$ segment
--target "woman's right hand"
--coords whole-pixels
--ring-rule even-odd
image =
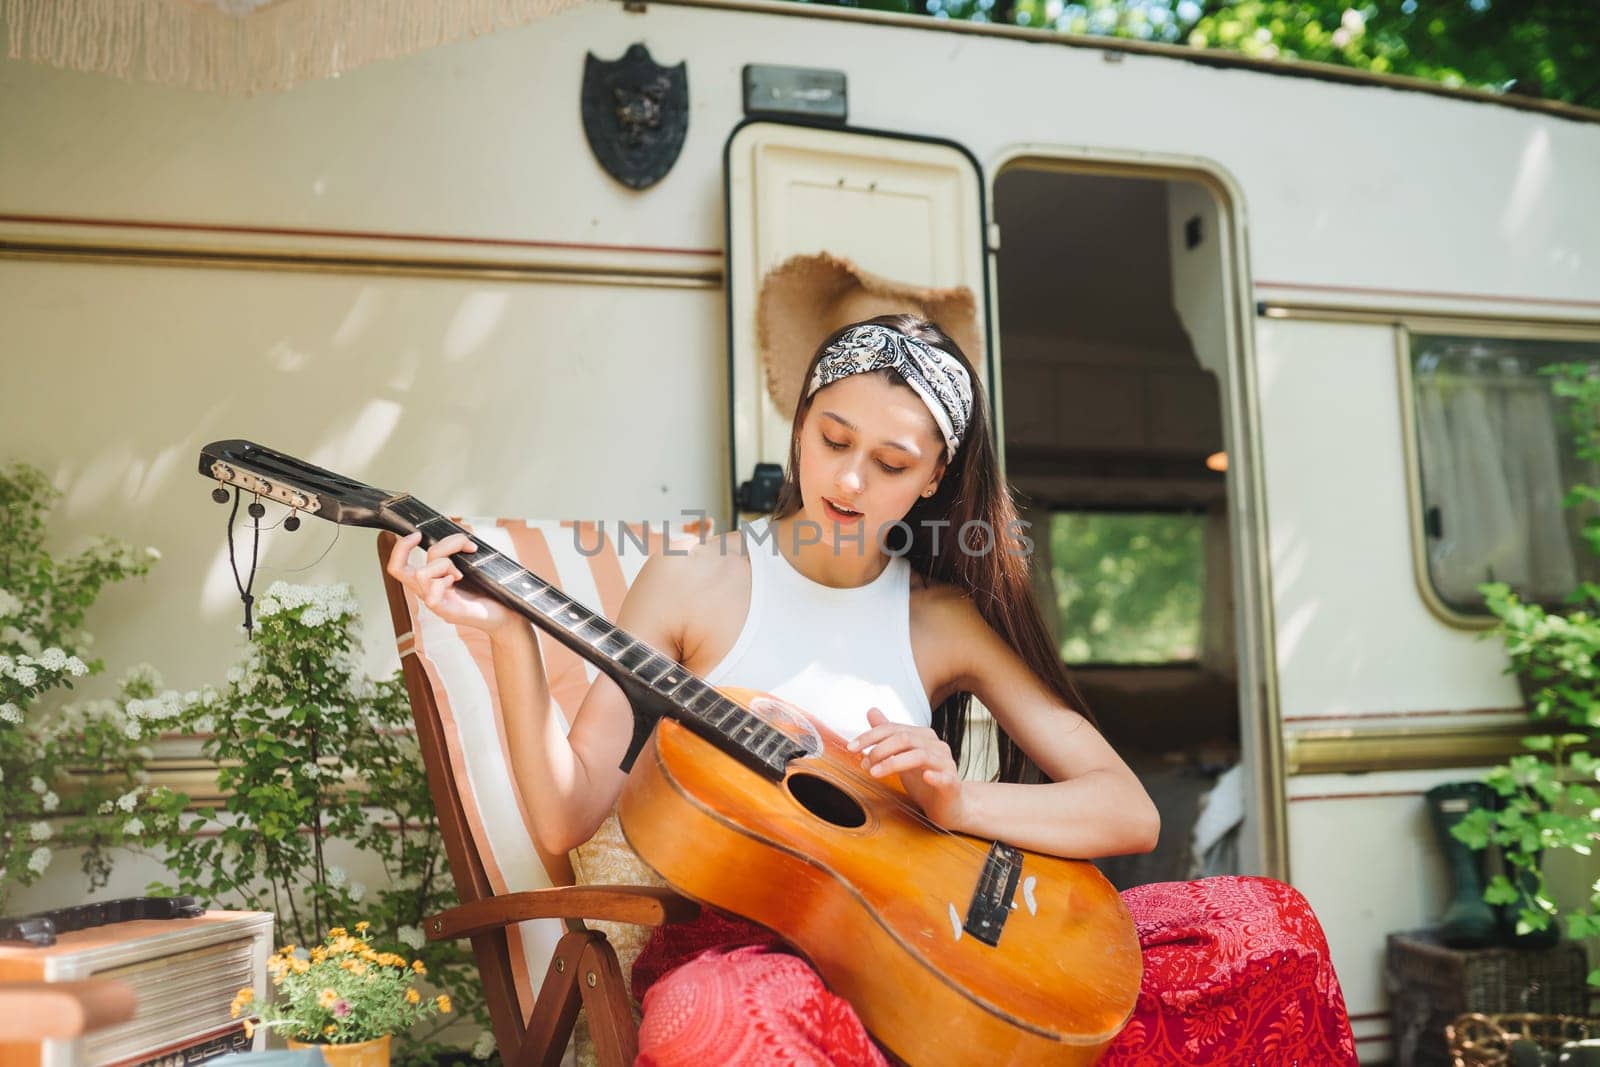
[[[421,540],[420,532],[413,532],[397,542],[387,562],[386,572],[408,589],[433,612],[446,622],[494,633],[521,621],[521,617],[490,597],[458,587],[463,574],[450,557],[461,551],[476,552],[476,544],[465,534],[453,534],[433,544],[427,551],[427,560],[416,568],[409,565],[409,553]]]

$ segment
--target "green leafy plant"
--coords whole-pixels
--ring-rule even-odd
[[[470,954],[459,942],[425,943],[422,919],[455,903],[444,867],[442,845],[400,675],[373,682],[358,663],[359,616],[348,586],[303,586],[273,583],[258,603],[256,630],[221,691],[205,690],[183,703],[178,726],[201,737],[201,755],[218,766],[218,799],[200,800],[170,789],[155,789],[134,812],[145,846],[162,858],[173,880],[152,888],[275,913],[279,943],[316,944],[328,929],[370,921],[371,941],[378,952],[412,952],[427,966],[431,983],[465,1003],[481,1004]],[[355,853],[381,865],[385,883],[372,892],[334,860]],[[400,1052],[421,1057],[449,1020],[437,1019]]]
[[[350,1044],[404,1032],[428,1017],[448,1014],[454,1009],[448,994],[425,998],[413,983],[428,972],[420,959],[408,963],[401,954],[378,951],[372,947],[368,921],[358,921],[355,936],[342,927],[333,928],[323,943],[305,952],[289,944],[269,959],[267,967],[275,995],[271,1002],[260,1005],[252,1014],[246,1010],[254,1001],[254,987],[239,989],[230,1011],[235,1018],[245,1015],[247,1036],[253,1036],[254,1025],[282,1028],[290,1038],[307,1043]]]
[[[128,709],[152,695],[159,680],[147,666],[128,673],[116,697],[68,704],[61,697],[80,679],[103,671],[104,664],[87,653],[94,639],[84,626],[87,613],[106,585],[146,574],[160,556],[153,547],[141,551],[113,538],[99,538],[78,555],[58,559],[47,550],[47,520],[60,495],[42,471],[22,463],[0,467],[0,914],[5,913],[13,891],[39,880],[61,848],[78,848],[91,891],[104,883],[110,872],[110,850],[122,841],[121,823],[106,814],[135,792],[151,750],[142,745],[143,731]]]
[[[1497,811],[1473,811],[1451,831],[1475,850],[1497,845],[1505,871],[1492,879],[1484,894],[1487,903],[1516,907],[1518,934],[1545,930],[1560,917],[1571,940],[1600,933],[1600,881],[1592,885],[1586,900],[1563,907],[1547,881],[1543,867],[1544,853],[1565,850],[1587,858],[1600,831],[1600,760],[1591,751],[1600,735],[1600,587],[1584,581],[1566,598],[1566,610],[1558,612],[1521,600],[1505,583],[1487,583],[1479,587],[1498,623],[1486,636],[1500,638],[1523,692],[1535,731],[1521,741],[1529,751],[1492,770],[1485,780],[1500,797]],[[1600,375],[1591,364],[1559,363],[1541,370],[1551,376],[1554,393],[1565,401],[1577,459],[1590,465],[1600,460]],[[1579,484],[1568,492],[1564,504],[1587,510],[1580,534],[1592,550],[1600,553],[1600,518],[1587,506],[1600,502],[1600,488]],[[1600,969],[1589,973],[1590,985],[1600,985]]]

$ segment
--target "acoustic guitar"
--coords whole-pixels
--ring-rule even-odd
[[[664,653],[635,638],[474,536],[477,551],[453,557],[474,587],[527,618],[612,678],[626,694],[635,716],[618,814],[629,843],[675,890],[773,929],[808,958],[833,991],[850,1000],[875,1038],[906,1063],[1093,1063],[1130,1017],[1139,989],[1142,960],[1132,921],[1119,895],[1091,863],[1037,854],[942,829],[924,817],[896,782],[871,778],[841,739],[798,709],[769,695],[742,690],[718,691]],[[244,440],[226,440],[203,448],[199,473],[221,484],[336,523],[421,535],[424,547],[464,529],[406,493],[387,493]]]

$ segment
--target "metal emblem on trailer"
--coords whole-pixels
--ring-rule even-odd
[[[589,52],[586,57],[581,103],[583,126],[591,150],[602,167],[622,184],[634,189],[649,188],[668,173],[678,157],[686,135],[688,120],[688,89],[685,63],[667,69],[654,61],[644,44],[635,42],[619,60],[605,62]]]

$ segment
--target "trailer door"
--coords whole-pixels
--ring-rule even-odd
[[[993,360],[988,358],[991,332],[981,168],[969,152],[951,142],[891,133],[757,120],[737,126],[727,144],[725,158],[731,421],[730,459],[734,490],[753,476],[757,463],[785,464],[793,412],[775,406],[756,343],[756,299],[765,273],[796,255],[826,251],[850,260],[867,272],[910,285],[935,287],[968,286],[977,298],[984,353],[971,353],[990,396],[994,397]]]

